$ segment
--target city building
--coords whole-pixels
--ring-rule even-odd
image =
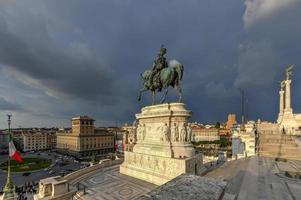
[[[256,155],[256,125],[254,121],[249,121],[245,126],[245,130],[242,131],[240,126],[238,126],[232,127],[232,133],[233,131],[232,138],[232,157],[235,158],[240,158],[245,157],[252,156]]]
[[[107,131],[115,135],[115,151],[119,152],[117,153],[122,153],[124,152],[124,148],[123,137],[125,135],[126,131],[127,130],[125,130],[121,127],[107,127]]]
[[[219,129],[213,127],[207,128],[201,125],[196,124],[192,124],[192,130],[193,140],[196,141],[211,141],[220,140],[219,131]]]
[[[231,129],[229,129],[221,128],[220,130],[219,128],[219,133],[220,139],[222,139],[231,140],[232,132],[231,134]]]
[[[26,152],[27,151],[37,151],[41,150],[52,149],[56,147],[56,128],[19,128],[15,129],[11,129],[15,145],[18,150]],[[5,133],[6,129],[3,133]]]
[[[1,130],[0,135],[0,154],[3,153],[7,153],[8,149],[8,134],[6,132],[2,132]]]
[[[47,134],[47,148],[50,149],[55,149],[56,147],[56,142],[57,144],[56,140],[57,141],[56,137],[56,133],[54,132],[55,133],[51,132],[50,132],[48,133]]]
[[[123,145],[124,151],[132,151],[134,146],[135,146],[137,140],[136,135],[136,128],[135,124],[131,125],[126,124],[121,128],[125,131],[123,135]]]
[[[114,152],[114,133],[110,133],[106,128],[97,128],[93,125],[95,120],[87,116],[80,116],[78,117],[72,118],[72,129],[65,131],[59,131],[56,133],[57,137],[57,150],[66,153],[79,157],[82,157],[94,155],[103,155]]]
[[[24,152],[30,151],[45,150],[48,148],[47,141],[47,134],[41,132],[36,130],[25,130],[22,134],[22,142],[23,140],[22,147]]]

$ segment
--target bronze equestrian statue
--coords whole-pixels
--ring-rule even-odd
[[[143,89],[141,89],[138,97],[138,101],[140,101],[143,92],[148,91],[152,91],[152,104],[154,105],[156,102],[156,92],[160,92],[164,89],[164,94],[160,102],[161,103],[165,102],[168,91],[168,87],[171,86],[176,90],[179,96],[179,102],[183,101],[182,100],[182,93],[180,83],[183,77],[184,67],[182,64],[175,60],[170,60],[168,64],[165,57],[164,57],[168,50],[162,46],[161,46],[160,50],[155,60],[151,70],[147,70],[141,74],[141,78],[143,81]]]

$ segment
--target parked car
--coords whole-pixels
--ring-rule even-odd
[[[32,173],[28,172],[26,172],[21,175],[25,176],[28,176]]]
[[[99,161],[99,164],[103,164],[102,163],[110,161],[110,159],[103,159]]]

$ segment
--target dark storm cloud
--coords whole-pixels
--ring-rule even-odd
[[[0,98],[0,110],[4,111],[11,110],[18,110],[22,109],[19,105],[15,104],[12,103],[1,97]]]
[[[176,59],[185,65],[185,74],[183,83],[184,101],[193,112],[195,121],[224,121],[228,112],[239,113],[240,105],[239,88],[246,89],[250,102],[251,118],[274,119],[277,106],[277,82],[280,78],[284,65],[291,62],[301,65],[299,57],[296,52],[300,52],[300,46],[291,44],[300,44],[298,23],[301,16],[295,12],[301,7],[293,0],[288,0],[279,7],[275,0],[267,1],[252,0],[240,1],[200,0],[186,1],[138,1],[134,0],[122,1],[82,1],[78,0],[66,1],[34,1],[7,3],[0,8],[0,64],[20,82],[37,90],[44,91],[44,95],[31,101],[36,113],[51,111],[51,116],[65,117],[80,114],[90,114],[99,119],[108,120],[131,121],[141,106],[149,103],[149,95],[144,95],[142,104],[136,101],[137,92],[142,85],[138,75],[152,65],[153,59],[162,43],[168,48],[167,59]],[[176,99],[175,95],[172,91],[168,101]],[[264,104],[269,104],[262,115]],[[264,70],[266,76],[261,76]]]
[[[16,30],[20,31],[16,34],[9,30],[6,21],[2,15],[0,19],[2,22],[0,33],[0,59],[2,65],[23,73],[28,77],[33,80],[35,84],[44,88],[50,94],[56,96],[60,96],[90,100],[98,99],[102,103],[106,104],[114,102],[114,98],[112,98],[112,91],[115,87],[110,70],[103,68],[100,62],[97,58],[92,49],[79,42],[73,42],[67,45],[55,42],[49,35],[47,31],[47,20],[40,16],[35,16],[28,13],[23,13],[21,21],[8,21],[15,25],[23,24]],[[99,94],[104,95],[99,99]]]

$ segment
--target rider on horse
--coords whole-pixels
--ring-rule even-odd
[[[154,62],[152,72],[149,79],[149,86],[153,86],[161,83],[158,76],[155,76],[159,74],[161,70],[168,67],[168,64],[165,57],[164,58],[165,53],[166,55],[167,49],[163,47],[163,44],[160,49],[160,51]]]

